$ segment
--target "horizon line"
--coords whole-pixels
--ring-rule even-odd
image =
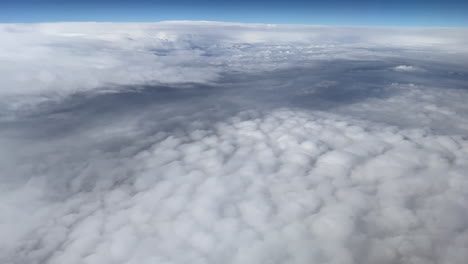
[[[254,25],[277,26],[306,26],[329,27],[359,27],[363,28],[367,27],[374,28],[439,28],[444,29],[442,28],[456,29],[454,28],[463,29],[468,29],[468,26],[427,26],[419,25],[421,26],[407,25],[380,25],[358,24],[313,24],[291,23],[283,23],[251,22],[222,21],[214,20],[175,20],[133,21],[97,21],[89,20],[85,21],[73,20],[61,20],[59,21],[48,21],[26,22],[4,22],[0,21],[0,24],[48,24],[71,23],[98,23],[129,24],[145,24],[168,23],[207,23],[230,24],[239,24]]]

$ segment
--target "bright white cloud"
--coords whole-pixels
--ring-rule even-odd
[[[58,145],[48,149],[47,156],[31,155],[46,171],[37,173],[20,187],[3,191],[1,197],[10,219],[3,220],[1,235],[16,238],[2,241],[3,254],[13,263],[39,263],[46,258],[48,263],[108,263],[147,263],[163,261],[181,263],[192,259],[204,263],[217,263],[223,259],[233,263],[304,263],[321,260],[331,263],[396,263],[402,256],[410,261],[431,263],[435,258],[444,263],[463,263],[465,259],[467,197],[465,172],[468,168],[468,142],[459,137],[435,136],[420,130],[403,130],[367,123],[354,123],[336,116],[305,111],[278,110],[269,114],[245,113],[215,124],[209,129],[187,131],[180,135],[158,134],[153,137],[151,147],[131,155],[133,146],[122,147],[120,153],[90,152],[83,164],[72,164],[74,153],[64,154]],[[17,160],[16,170],[34,174],[31,165]],[[27,232],[22,238],[15,237],[19,232]]]
[[[420,68],[408,65],[400,65],[398,66],[397,66],[393,68],[395,71],[408,72],[419,72],[424,70]]]
[[[1,25],[0,74],[0,238],[0,263],[175,263],[440,263],[461,264],[466,262],[468,239],[468,105],[468,73],[464,29],[399,29],[343,28],[311,26],[253,25],[204,22],[165,22],[153,24],[71,23],[55,24]]]

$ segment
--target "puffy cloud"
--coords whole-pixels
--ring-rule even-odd
[[[466,232],[468,195],[466,188],[468,181],[464,173],[468,168],[468,141],[460,137],[429,135],[420,130],[401,130],[382,125],[351,121],[329,114],[279,109],[267,114],[245,112],[200,130],[187,130],[177,135],[160,132],[151,138],[151,145],[136,152],[132,149],[136,144],[121,147],[119,152],[108,152],[89,146],[87,157],[75,159],[77,145],[66,154],[59,148],[63,143],[47,148],[47,156],[40,153],[28,155],[43,168],[31,168],[30,164],[17,160],[16,170],[24,172],[29,178],[25,183],[2,191],[4,210],[2,234],[10,239],[2,241],[5,261],[13,263],[39,263],[45,260],[49,263],[147,263],[163,261],[177,263],[193,260],[203,263],[216,263],[223,259],[233,263],[304,263],[314,261],[329,263],[422,262],[463,263],[466,253],[462,253],[468,237]],[[28,233],[15,237],[20,231]]]
[[[232,24],[204,22],[166,22],[154,24],[104,24],[86,23],[2,25],[1,79],[0,124],[0,245],[0,263],[220,263],[465,263],[468,256],[468,177],[468,125],[466,52],[457,45],[466,41],[455,35],[466,30],[414,29],[378,29]],[[406,42],[385,42],[412,35]],[[407,69],[425,69],[414,74]]]

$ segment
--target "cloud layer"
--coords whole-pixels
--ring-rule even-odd
[[[468,138],[468,77],[465,29],[378,29],[234,24],[199,22],[165,22],[153,24],[107,24],[85,23],[1,25],[0,35],[5,37],[0,56],[1,87],[0,116],[0,247],[0,262],[16,264],[51,263],[350,263],[465,263],[468,256]]]

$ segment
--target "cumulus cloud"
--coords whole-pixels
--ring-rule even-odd
[[[0,236],[0,262],[13,264],[58,263],[438,263],[466,263],[468,240],[468,118],[468,75],[466,51],[458,45],[466,41],[454,33],[466,34],[464,29],[377,29],[306,26],[252,25],[205,22],[164,22],[153,24],[72,23],[56,24],[3,25],[0,34],[5,37],[0,58],[1,85],[0,118]],[[388,43],[383,40],[394,40],[412,35],[410,40]],[[425,69],[417,74],[408,74],[415,69]]]
[[[3,220],[3,233],[29,232],[16,240],[2,240],[5,260],[11,263],[79,263],[104,263],[108,262],[137,263],[163,262],[178,263],[191,260],[202,263],[216,263],[227,259],[233,263],[307,263],[313,261],[324,261],[328,263],[360,263],[433,262],[437,258],[443,263],[463,263],[467,238],[466,228],[467,180],[464,173],[468,168],[468,142],[459,137],[429,135],[421,130],[399,130],[393,127],[365,123],[354,123],[334,115],[280,109],[267,114],[251,112],[241,113],[225,121],[215,123],[208,129],[188,130],[177,135],[160,132],[153,136],[151,146],[130,155],[132,146],[122,147],[118,154],[97,149],[85,159],[68,161],[75,153],[63,154],[60,149],[52,148],[45,158],[34,155],[34,160],[41,163],[46,171],[32,176],[33,171],[29,164],[15,164],[30,177],[26,183],[2,193],[2,202],[9,206],[4,212],[10,214],[10,221]],[[33,200],[34,206],[32,222],[30,204]],[[60,168],[59,164],[66,164],[66,168]]]

